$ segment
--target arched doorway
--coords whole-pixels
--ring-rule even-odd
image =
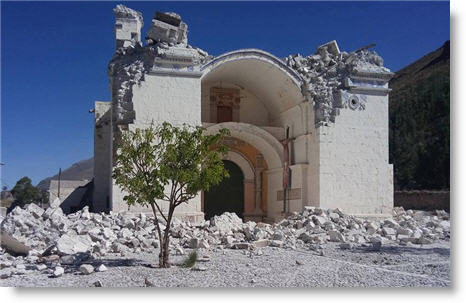
[[[221,183],[204,192],[204,207],[205,219],[209,219],[214,216],[223,214],[225,212],[232,212],[237,214],[241,218],[243,218],[244,208],[244,176],[240,167],[232,161],[223,160],[224,167],[229,172],[230,176],[229,178],[225,178]]]

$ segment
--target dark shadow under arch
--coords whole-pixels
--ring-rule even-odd
[[[240,167],[231,161],[223,160],[225,169],[229,172],[230,176],[229,178],[225,178],[221,183],[204,192],[204,207],[205,219],[207,220],[216,215],[220,215],[226,212],[236,213],[241,218],[243,218],[244,208],[244,176]]]

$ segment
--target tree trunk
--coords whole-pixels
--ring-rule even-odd
[[[171,203],[168,214],[167,220],[167,224],[164,232],[163,241],[163,245],[161,246],[162,262],[159,267],[168,268],[170,267],[169,258],[169,245],[170,237],[171,221],[174,209],[174,207],[172,203]]]
[[[165,245],[164,237],[162,237],[162,233],[160,229],[159,222],[157,216],[157,212],[153,203],[150,203],[154,215],[154,219],[159,240],[159,246],[160,250],[159,255],[159,267],[164,268],[165,268],[167,263],[168,263],[168,258],[164,258],[164,253],[162,253],[166,250],[164,249]],[[168,245],[167,247],[167,253],[168,251]]]
[[[164,237],[164,240],[163,247],[161,250],[162,258],[162,262],[160,265],[160,267],[164,268],[168,268],[170,267],[169,258],[169,237]]]

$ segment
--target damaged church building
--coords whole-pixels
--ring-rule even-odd
[[[383,59],[368,47],[350,52],[341,52],[335,40],[316,48],[316,53],[308,56],[292,55],[281,59],[265,51],[257,49],[239,49],[214,57],[203,50],[188,44],[188,26],[177,13],[156,13],[142,43],[143,19],[141,13],[119,4],[114,10],[115,18],[116,50],[108,68],[112,101],[95,101],[94,176],[92,210],[96,212],[151,212],[139,206],[128,206],[123,199],[124,194],[112,179],[115,152],[122,132],[168,121],[175,125],[202,125],[211,135],[224,127],[231,132],[224,142],[230,148],[223,160],[230,177],[209,191],[200,193],[195,199],[178,207],[174,215],[196,223],[227,211],[234,212],[245,220],[272,222],[282,219],[287,213],[303,210],[306,205],[324,208],[339,208],[349,214],[365,216],[390,216],[393,206],[393,167],[389,162],[389,141],[388,82],[393,75],[383,64]]]

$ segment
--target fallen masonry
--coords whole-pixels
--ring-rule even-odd
[[[301,213],[296,212],[279,222],[272,224],[244,222],[233,213],[226,213],[196,225],[176,219],[172,222],[170,253],[175,256],[185,254],[185,249],[201,249],[205,251],[222,249],[228,253],[228,249],[243,250],[261,255],[261,248],[274,246],[276,249],[307,250],[319,251],[326,243],[337,242],[342,250],[352,249],[359,246],[379,249],[384,246],[407,246],[431,244],[443,240],[449,241],[450,235],[449,213],[442,211],[429,212],[408,210],[396,207],[393,211],[393,218],[363,218],[346,215],[340,209],[328,210],[306,206]],[[27,254],[9,254],[7,244],[2,243],[2,250],[0,254],[0,277],[4,279],[37,271],[49,272],[49,277],[60,277],[70,268],[85,275],[109,270],[104,264],[92,262],[98,257],[117,254],[121,256],[136,253],[155,253],[158,246],[157,234],[153,219],[143,214],[90,213],[87,208],[67,216],[55,209],[46,209],[40,217],[41,212],[33,204],[23,208],[16,207],[1,223],[2,232],[31,249]],[[198,261],[209,262],[209,256],[201,256]],[[192,270],[203,271],[205,267],[199,266]]]

